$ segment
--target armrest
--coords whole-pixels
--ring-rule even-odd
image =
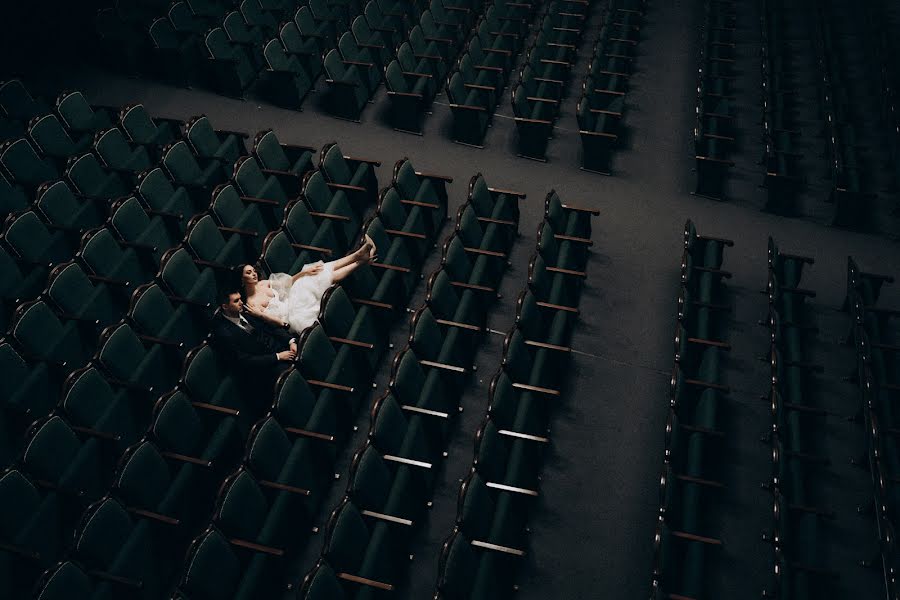
[[[342,60],[343,64],[348,65],[352,65],[370,68],[372,68],[375,66],[374,63],[364,62],[360,61],[346,60]]]
[[[226,233],[230,233],[235,234],[246,237],[258,237],[258,233],[255,231],[244,229],[229,227],[219,226],[218,228],[221,232]]]
[[[337,577],[343,580],[387,591],[394,591],[394,586],[390,584],[374,580],[361,577],[343,572],[338,572]]]
[[[229,538],[229,543],[235,546],[257,552],[273,556],[281,557],[284,556],[284,550],[268,546],[258,544],[237,538]]]
[[[117,442],[121,441],[121,436],[107,432],[88,427],[80,426],[72,424],[70,427],[74,432],[105,441]]]
[[[486,91],[496,91],[494,87],[475,84],[464,83],[464,87],[471,89],[476,89]]]
[[[732,276],[732,272],[727,271],[710,267],[698,266],[692,266],[691,269],[695,271],[704,272],[721,276],[729,280]]]
[[[435,209],[440,209],[441,207],[437,204],[418,201],[412,200],[403,200],[402,198],[401,203],[404,204],[426,208]]]
[[[538,496],[538,492],[535,490],[507,485],[489,481],[486,482],[486,486],[493,489],[534,497]]]
[[[488,187],[489,191],[496,194],[503,194],[516,196],[522,199],[526,198],[526,194],[512,190],[499,188]]]
[[[250,196],[242,196],[244,195],[238,197],[243,201],[257,204],[275,206],[279,206],[279,202],[275,200]]]
[[[489,293],[496,294],[496,289],[485,286],[456,281],[450,281],[451,285],[465,289]]]
[[[731,344],[719,341],[689,337],[686,342],[695,344],[721,348],[727,350],[731,350]]]
[[[312,386],[317,387],[339,391],[347,393],[353,393],[355,388],[348,386],[342,385],[319,380],[309,379],[308,378],[307,383]]]
[[[192,464],[206,468],[210,468],[213,466],[211,461],[202,460],[197,458],[181,454],[168,451],[162,451],[161,449],[160,453],[163,457],[182,462]]]
[[[492,223],[495,225],[503,225],[507,227],[515,227],[519,224],[514,221],[509,221],[505,219],[495,219],[492,217],[476,217],[480,222],[485,223]]]
[[[471,540],[471,545],[477,547],[484,549],[516,556],[525,556],[525,551],[518,549],[477,540]]]
[[[129,513],[139,517],[151,519],[151,520],[169,525],[178,526],[181,522],[180,520],[163,514],[135,507],[130,506],[125,509]]]
[[[178,342],[171,340],[141,334],[137,334],[137,336],[142,342],[164,346],[176,348],[183,348],[184,344],[182,342]]]
[[[675,477],[677,480],[704,486],[706,487],[721,488],[726,487],[723,483],[716,481],[692,476],[688,475],[676,474]]]
[[[381,161],[357,157],[352,156],[344,155],[344,159],[350,161],[361,163],[366,163],[371,165],[374,167],[378,167],[382,165]]]
[[[416,233],[393,229],[385,229],[384,231],[389,234],[398,236],[403,237],[409,237],[409,238],[425,240],[428,237],[424,234]]]
[[[402,71],[402,74],[406,76],[410,76],[419,78],[423,78],[432,79],[433,77],[432,75],[428,74],[417,73],[417,72]]]
[[[311,492],[307,489],[301,488],[267,480],[259,480],[258,483],[263,487],[280,491],[283,491],[303,496],[310,496]]]
[[[439,362],[422,359],[419,359],[419,363],[425,366],[440,369],[442,370],[460,374],[464,374],[468,372],[466,368],[448,364]]]
[[[718,242],[730,247],[735,245],[734,244],[733,240],[719,237],[708,236],[697,234],[695,239],[702,241],[709,241]]]
[[[550,439],[546,437],[532,435],[510,430],[503,429],[499,429],[498,434],[513,438],[542,443],[549,443]]]
[[[411,520],[369,510],[361,510],[361,515],[387,522],[407,526],[413,526],[413,521]]]
[[[322,441],[333,442],[336,440],[335,436],[321,433],[300,428],[292,427],[284,427],[285,431],[290,434]]]
[[[567,353],[571,352],[571,348],[565,346],[532,340],[524,340],[526,345],[544,349],[552,350]]]
[[[563,203],[562,206],[564,210],[570,211],[581,212],[589,214],[593,216],[599,216],[600,211],[596,209],[591,209],[570,204],[566,203]]]
[[[579,309],[575,307],[568,306],[543,302],[540,301],[536,303],[538,307],[544,308],[576,314],[576,315],[580,313]]]
[[[670,532],[672,536],[689,541],[697,542],[711,545],[722,546],[722,541],[718,539],[688,533],[674,530]]]
[[[109,285],[124,287],[131,287],[131,282],[129,281],[116,279],[103,276],[95,275],[87,275],[89,280],[95,283],[103,283]]]
[[[436,318],[435,320],[438,324],[447,326],[466,330],[476,332],[482,332],[484,328],[473,325],[449,320],[441,319]]]
[[[157,216],[163,219],[174,221],[181,221],[185,216],[181,213],[175,213],[167,211],[160,211],[152,209],[149,209],[145,212],[150,216]]]
[[[351,296],[350,300],[354,303],[373,307],[388,310],[394,310],[394,306],[390,304],[362,298],[352,297]]]
[[[469,247],[463,247],[464,251],[467,253],[500,258],[507,258],[507,254],[501,252]]]
[[[511,387],[515,388],[551,396],[560,396],[560,391],[553,389],[521,383],[513,383]]]
[[[328,336],[328,339],[332,342],[361,348],[371,350],[375,348],[374,344],[359,341],[340,337],[332,336]]]
[[[565,275],[573,276],[577,277],[586,278],[587,274],[583,271],[579,271],[557,267],[551,267],[549,266],[545,268],[548,272],[559,273]]]
[[[345,221],[349,222],[351,219],[350,217],[343,215],[339,215],[328,213],[324,213],[316,211],[309,211],[309,214],[314,217],[322,218],[339,221]]]
[[[453,183],[453,178],[449,176],[437,174],[426,172],[422,172],[416,171],[416,176],[423,177],[429,179],[437,179],[442,180],[448,183]]]
[[[721,384],[705,381],[694,379],[685,379],[684,383],[695,387],[699,387],[717,390],[726,393],[730,393],[730,387]]]
[[[334,189],[353,191],[360,192],[367,192],[366,188],[359,186],[346,184],[332,183],[327,183],[327,186]]]
[[[381,457],[387,461],[410,466],[413,466],[425,469],[432,469],[432,463],[421,461],[411,459],[388,454],[386,454]]]
[[[368,263],[371,268],[377,268],[405,273],[410,273],[412,269],[405,267],[379,262],[372,262]]]
[[[423,415],[436,417],[444,419],[449,419],[449,413],[427,409],[421,408],[416,406],[408,405],[401,405],[401,409]]]
[[[299,176],[295,173],[290,171],[286,171],[273,169],[261,168],[260,171],[266,174],[277,176],[285,176],[299,179]]]
[[[473,110],[487,112],[486,108],[479,106],[449,103],[450,108],[460,108],[469,110]]]
[[[588,238],[584,238],[580,237],[564,235],[560,234],[554,234],[554,238],[558,240],[571,242],[576,243],[583,244],[587,246],[593,246],[593,241]]]
[[[196,408],[225,415],[236,417],[240,416],[240,411],[238,410],[202,402],[192,401],[191,404]]]

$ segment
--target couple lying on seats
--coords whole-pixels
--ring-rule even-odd
[[[241,288],[228,290],[221,296],[219,312],[213,328],[215,339],[235,365],[250,369],[260,376],[274,376],[282,370],[280,362],[293,362],[297,354],[296,336],[317,320],[321,299],[325,291],[334,283],[340,282],[361,265],[376,260],[376,247],[367,234],[364,243],[353,253],[325,264],[321,261],[305,265],[298,274],[274,273],[266,280],[261,281],[255,268],[247,263],[240,268]]]

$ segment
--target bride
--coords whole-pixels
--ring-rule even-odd
[[[322,296],[329,286],[344,279],[357,268],[376,259],[376,248],[370,237],[366,234],[364,244],[353,253],[330,262],[319,261],[305,265],[298,274],[272,273],[268,280],[260,281],[257,271],[252,265],[246,264],[241,267],[242,285],[245,297],[245,307],[249,313],[276,326],[287,328],[298,334],[317,321]]]

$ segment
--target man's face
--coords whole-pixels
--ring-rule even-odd
[[[220,306],[226,315],[233,317],[239,316],[243,309],[243,302],[240,293],[235,293],[229,294],[227,301]]]

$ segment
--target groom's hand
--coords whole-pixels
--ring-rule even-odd
[[[277,353],[276,356],[278,361],[282,361],[291,362],[295,360],[296,356],[296,351],[292,349],[293,350],[287,350]]]
[[[295,354],[296,356],[298,349],[296,342],[292,341],[289,344],[289,350]]]

